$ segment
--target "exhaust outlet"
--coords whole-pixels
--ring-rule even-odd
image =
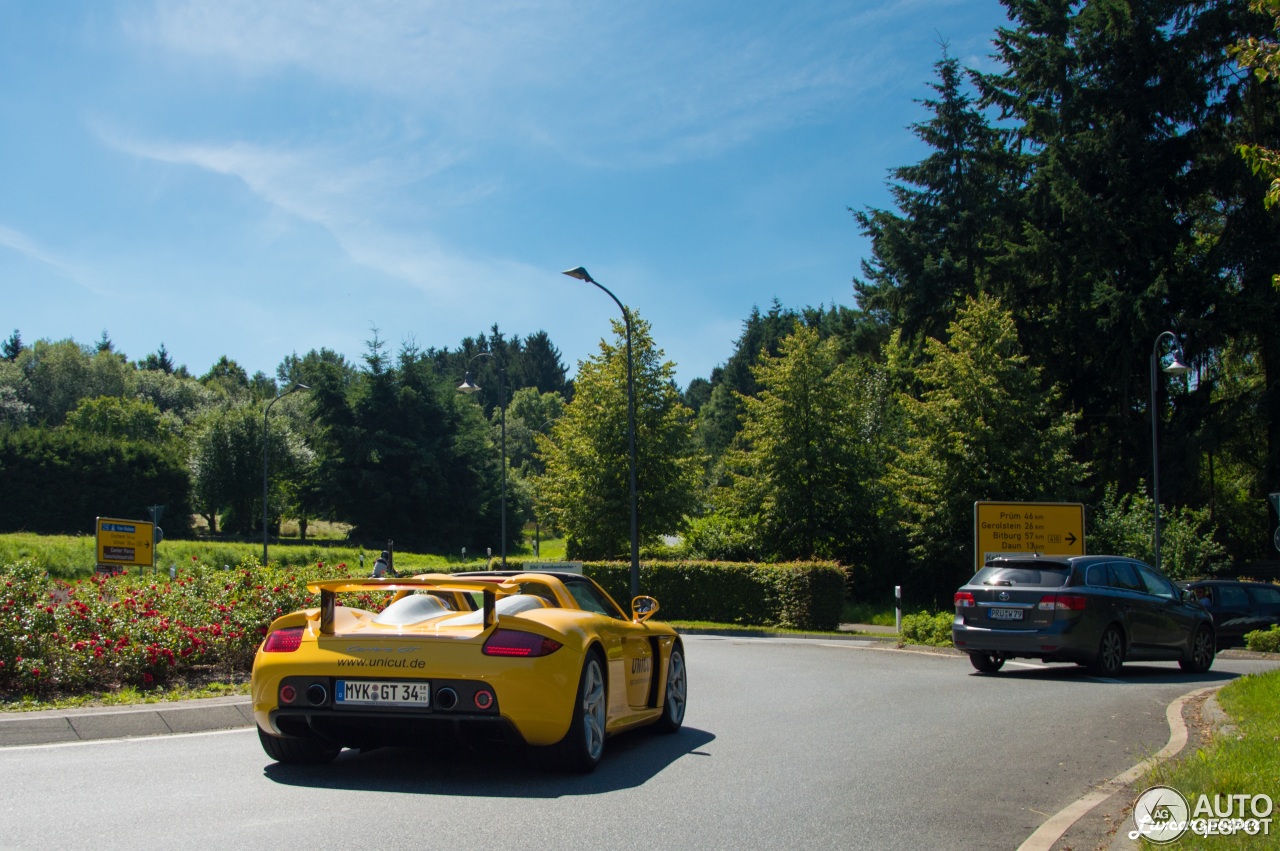
[[[436,690],[435,699],[436,708],[443,710],[450,710],[456,707],[458,700],[458,695],[454,689],[447,687]]]
[[[309,703],[314,706],[319,706],[326,703],[328,696],[327,690],[324,685],[317,683],[313,683],[307,687],[306,696]]]

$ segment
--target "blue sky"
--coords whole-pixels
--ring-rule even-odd
[[[603,293],[559,273],[580,264],[651,324],[682,385],[726,361],[752,307],[854,304],[851,283],[867,250],[847,207],[887,206],[886,172],[925,154],[907,126],[927,116],[914,100],[928,95],[942,39],[967,66],[990,68],[991,37],[1006,20],[998,0],[642,0],[360,0],[59,0],[0,0],[0,335],[95,343],[104,331],[133,360],[165,346],[175,360],[201,375],[223,354],[271,376],[284,356],[326,346],[358,361],[375,327],[390,346],[451,347],[497,323],[508,336],[547,331],[572,373],[606,335],[618,309]]]

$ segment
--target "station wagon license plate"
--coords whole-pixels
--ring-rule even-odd
[[[335,702],[336,706],[361,706],[426,707],[430,706],[430,683],[422,682],[352,681],[338,680],[336,684]]]
[[[998,608],[992,608],[988,610],[988,618],[992,620],[1000,620],[1007,621],[1022,620],[1024,612],[1020,609]]]

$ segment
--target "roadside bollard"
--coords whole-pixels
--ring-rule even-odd
[[[902,586],[895,586],[895,613],[896,631],[901,635],[902,627]]]
[[[171,564],[169,571],[169,575],[171,580],[176,579],[177,570],[176,569],[176,564]]]

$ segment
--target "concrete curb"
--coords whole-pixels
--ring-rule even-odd
[[[0,747],[46,744],[199,732],[248,726],[254,724],[249,695],[234,696],[115,707],[95,707],[0,714]]]
[[[1200,718],[1211,726],[1213,739],[1223,735],[1234,734],[1237,728],[1222,708],[1217,698],[1220,687],[1215,687],[1202,706]],[[1114,839],[1108,847],[1108,851],[1140,851],[1141,846],[1137,841],[1129,839],[1128,834],[1136,829],[1136,823],[1131,813],[1117,831]]]
[[[888,644],[897,644],[899,640],[896,633],[891,635],[867,633],[859,633],[846,630],[836,633],[780,632],[761,629],[726,629],[704,628],[685,628],[679,627],[675,630],[681,635],[694,635],[730,638],[764,638],[874,642]]]
[[[1183,708],[1187,702],[1201,695],[1209,694],[1207,700],[1216,702],[1215,695],[1221,685],[1193,690],[1179,697],[1166,707],[1166,720],[1170,729],[1169,741],[1160,751],[1104,783],[1049,818],[1019,847],[1018,851],[1049,851],[1073,825],[1114,795],[1126,789],[1156,765],[1180,753],[1189,742],[1189,729],[1183,717]],[[1136,828],[1131,814],[1119,828],[1108,847],[1109,851],[1138,851],[1140,844],[1128,838],[1128,833]]]

